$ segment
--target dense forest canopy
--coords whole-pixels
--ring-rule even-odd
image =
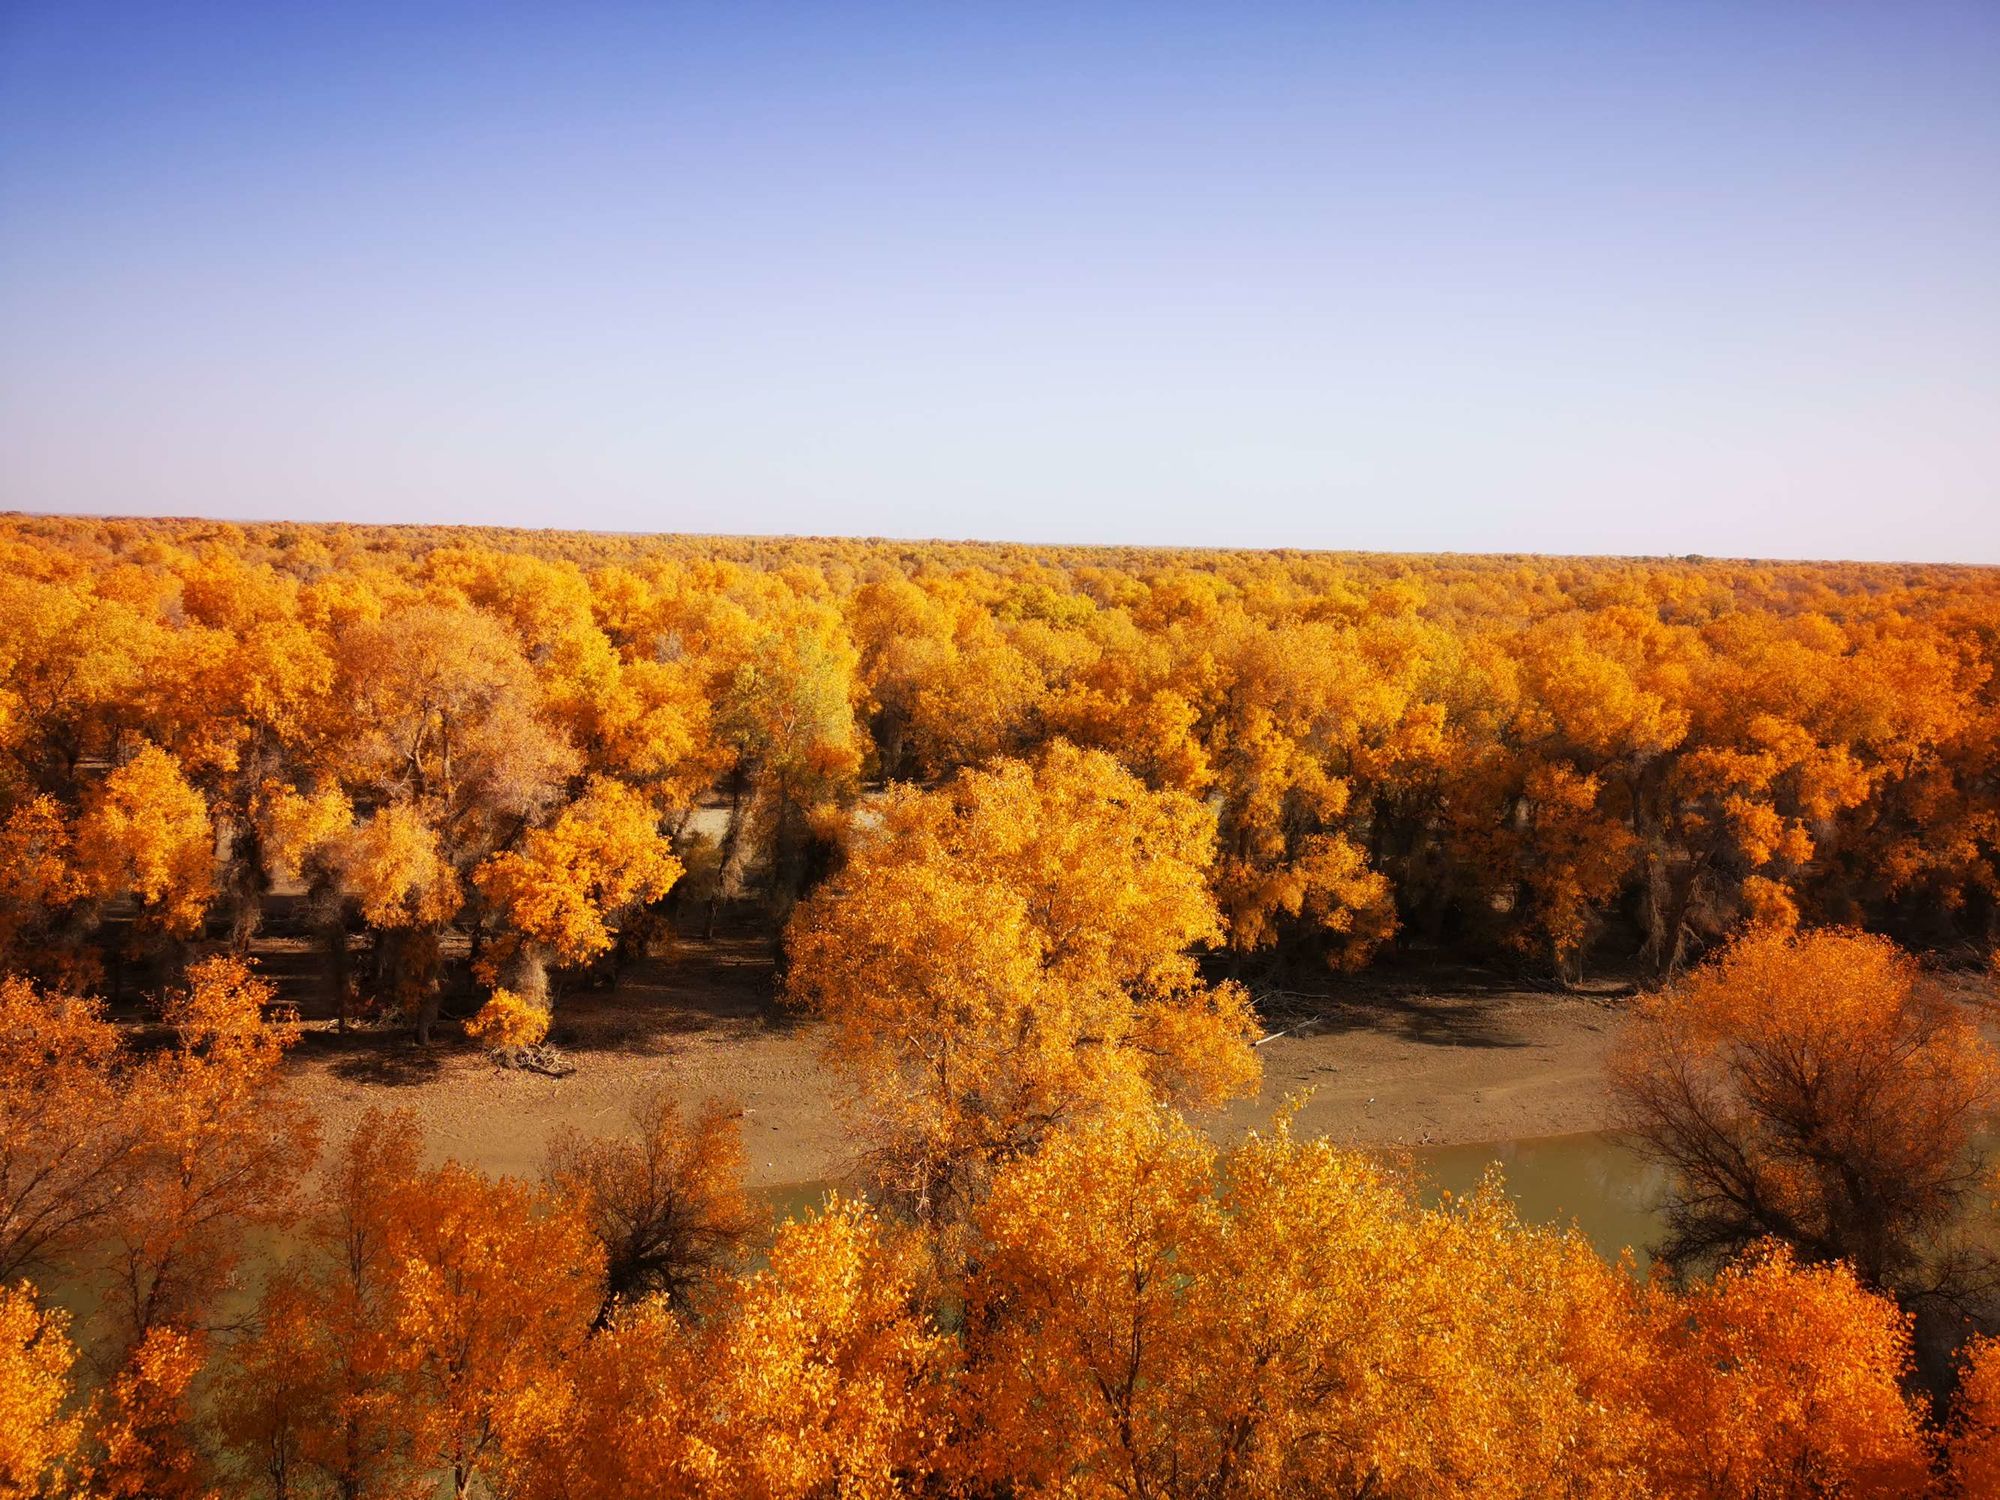
[[[0,520],[0,1395],[0,1496],[753,1496],[1376,1497],[1988,1495],[2000,1485],[2000,1271],[1964,1225],[2000,1195],[1978,1163],[2000,1075],[1979,1011],[1900,948],[1985,963],[2000,922],[2000,572],[1962,567],[1179,551],[12,517]],[[1259,978],[1442,951],[1571,986],[1612,964],[1661,987],[1635,1004],[1612,1081],[1678,1184],[1669,1273],[1645,1281],[1569,1232],[1523,1225],[1498,1186],[1430,1205],[1401,1168],[1295,1131],[1293,1115],[1219,1144],[1181,1115],[1255,1090]],[[320,1158],[319,1125],[284,1082],[300,1003],[431,1046],[450,1015],[502,1061],[537,1063],[569,987],[722,922],[780,950],[786,998],[814,1018],[867,1150],[865,1189],[771,1229],[742,1184],[742,1142],[728,1106],[653,1099],[624,1136],[559,1138],[539,1185],[427,1162],[414,1120],[376,1111]],[[258,941],[281,928],[315,955],[290,994],[257,971]],[[293,1253],[251,1275],[250,1235],[284,1233]],[[97,1289],[77,1322],[37,1286]]]
[[[541,995],[549,968],[590,962],[651,905],[755,897],[774,922],[835,863],[855,808],[881,781],[933,782],[1062,740],[1107,752],[1152,789],[1188,794],[1214,812],[1218,844],[1210,879],[1234,953],[1358,966],[1389,947],[1444,944],[1574,980],[1592,960],[1676,969],[1750,917],[1865,925],[1921,947],[1992,941],[2000,876],[2000,573],[1970,567],[1217,552],[11,517],[0,532],[1,936],[47,975],[101,970],[103,914],[129,909],[140,948],[224,924],[242,939],[274,877],[309,884],[331,921],[374,934],[366,1000],[423,1010],[446,932],[471,933],[490,983]]]

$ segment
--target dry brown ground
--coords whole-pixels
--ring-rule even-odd
[[[1293,1002],[1312,1019],[1259,1045],[1264,1081],[1257,1100],[1238,1102],[1211,1123],[1224,1138],[1261,1124],[1287,1098],[1306,1093],[1297,1128],[1351,1144],[1423,1146],[1511,1140],[1605,1129],[1610,1122],[1603,1064],[1626,1016],[1619,989],[1575,994],[1522,990],[1468,968],[1332,984],[1324,997]],[[1279,1015],[1270,1024],[1284,1028],[1293,1017]]]
[[[837,1081],[819,1064],[816,1027],[791,1015],[775,999],[768,944],[751,939],[689,944],[673,961],[643,965],[613,991],[575,993],[562,999],[557,1041],[577,1069],[564,1079],[500,1070],[467,1044],[453,1042],[420,1052],[402,1032],[338,1035],[316,1023],[292,1065],[292,1083],[320,1112],[335,1140],[370,1106],[410,1108],[422,1119],[432,1151],[497,1173],[536,1174],[551,1134],[568,1125],[590,1134],[618,1131],[638,1097],[663,1086],[692,1102],[708,1095],[734,1099],[742,1108],[750,1181],[762,1187],[842,1178],[857,1147],[837,1108]],[[1601,1066],[1624,1013],[1611,999],[1509,989],[1471,969],[1327,984],[1312,996],[1286,995],[1273,1027],[1299,1025],[1259,1046],[1265,1077],[1259,1098],[1234,1105],[1211,1123],[1225,1137],[1266,1121],[1285,1097],[1310,1089],[1301,1127],[1358,1144],[1453,1144],[1600,1129],[1607,1119]]]

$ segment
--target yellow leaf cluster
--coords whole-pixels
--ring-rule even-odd
[[[83,1421],[71,1403],[71,1375],[77,1354],[67,1335],[68,1317],[63,1312],[41,1310],[32,1287],[24,1283],[0,1289],[0,1498],[19,1500],[63,1492],[76,1462]]]
[[[493,992],[474,1017],[464,1023],[468,1036],[491,1051],[509,1051],[537,1045],[547,1037],[551,1018],[546,1008],[524,999],[503,988]]]
[[[1241,990],[1200,981],[1189,948],[1221,938],[1220,918],[1202,880],[1212,854],[1213,818],[1184,794],[1149,791],[1108,756],[1056,742],[1035,765],[1003,761],[989,771],[965,773],[938,792],[896,791],[881,805],[879,823],[856,836],[845,868],[797,912],[788,936],[793,994],[829,1022],[829,1055],[852,1085],[857,1116],[877,1135],[879,1181],[930,1218],[959,1215],[991,1165],[1029,1151],[1058,1123],[1160,1097],[1210,1104],[1254,1084],[1253,1019]]]
[[[620,782],[596,777],[582,797],[564,809],[553,822],[530,833],[518,849],[496,853],[482,864],[474,877],[481,894],[500,911],[505,922],[525,940],[546,947],[564,964],[582,963],[612,947],[612,923],[623,910],[664,897],[684,870],[660,831],[658,815],[644,799]]]
[[[75,858],[91,888],[106,900],[130,895],[146,916],[167,932],[182,937],[198,928],[213,890],[213,833],[206,801],[167,752],[149,743],[107,775],[88,801],[76,831]]]

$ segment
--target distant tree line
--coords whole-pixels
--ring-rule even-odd
[[[1185,793],[1215,814],[1218,945],[1244,966],[1296,961],[1353,967],[1394,948],[1429,944],[1575,982],[1593,959],[1674,972],[1751,920],[1863,926],[1916,948],[1993,946],[2000,906],[2000,574],[1971,568],[1109,550],[15,518],[0,522],[0,945],[8,966],[75,987],[168,979],[192,942],[249,943],[276,882],[291,882],[322,945],[327,995],[343,1011],[406,1014],[427,1033],[444,983],[546,1010],[551,981],[638,953],[672,922],[700,931],[733,905],[762,913],[774,934],[798,899],[839,865],[856,816],[882,783],[934,784],[1063,742],[1108,753],[1151,790]]]

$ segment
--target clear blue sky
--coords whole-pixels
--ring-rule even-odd
[[[595,5],[0,2],[0,507],[41,510],[1239,545],[2000,559],[2000,4],[1257,4]]]

